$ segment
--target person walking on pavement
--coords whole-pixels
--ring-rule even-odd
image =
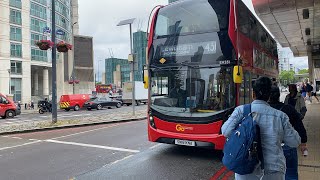
[[[260,130],[261,142],[263,157],[263,162],[264,172],[261,168],[260,164],[252,174],[243,175],[235,174],[235,179],[238,180],[285,180],[286,162],[281,145],[283,142],[290,147],[298,147],[301,141],[299,134],[290,124],[288,116],[284,113],[271,107],[267,102],[270,98],[272,82],[268,77],[260,77],[254,82],[253,89],[253,98],[254,100],[251,105],[251,111],[254,115],[254,119],[259,126]],[[238,106],[226,122],[222,125],[222,133],[225,137],[229,137],[230,133],[235,129],[237,125],[243,117],[243,110],[244,106]]]
[[[289,118],[289,120],[291,124],[298,133],[301,138],[301,142],[300,149],[302,153],[307,149],[306,142],[307,144],[307,133],[302,121],[303,117],[294,107],[290,105],[286,105],[283,103],[279,101],[280,97],[280,90],[277,86],[272,86],[271,93],[271,95],[269,101],[270,106],[287,114]],[[285,179],[288,180],[298,180],[298,159],[297,150],[296,148],[292,148],[284,144],[283,149],[286,160],[286,172]]]
[[[317,100],[319,104],[319,100],[316,93],[317,92],[315,84],[314,84],[311,82],[312,89],[311,98],[314,97],[317,99]]]
[[[289,87],[289,93],[286,97],[284,103],[284,104],[288,105],[289,104],[293,106],[299,113],[303,115],[303,117],[304,117],[307,111],[307,110],[304,99],[301,95],[297,90],[297,88],[295,84],[290,84]]]
[[[301,88],[300,92],[304,99],[305,101],[306,99],[306,92],[307,94],[306,90],[306,86],[304,82],[302,82]]]
[[[313,87],[307,82],[306,84],[307,98],[310,102],[311,104],[312,102],[312,95]]]
[[[31,109],[34,109],[34,103],[32,99],[31,104]]]

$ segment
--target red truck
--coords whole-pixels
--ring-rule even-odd
[[[62,95],[60,99],[60,109],[64,109],[65,111],[69,111],[70,109],[74,109],[74,111],[78,111],[79,110],[83,107],[84,103],[90,99],[90,94],[74,94],[70,95]]]
[[[10,99],[6,96],[0,93],[0,116],[3,118],[12,118],[17,115],[18,115],[18,109],[15,103]]]

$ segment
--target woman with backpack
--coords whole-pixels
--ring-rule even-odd
[[[272,83],[269,77],[260,77],[254,82],[253,89],[253,97],[254,101],[251,104],[251,111],[250,115],[252,115],[254,120],[259,127],[260,131],[262,153],[263,155],[262,165],[258,164],[252,172],[248,173],[235,172],[235,180],[285,180],[286,162],[281,145],[283,142],[290,147],[299,147],[301,140],[297,131],[292,127],[286,114],[271,107],[267,102],[270,96]],[[221,129],[224,136],[228,138],[234,137],[233,134],[238,134],[242,137],[240,133],[234,131],[239,125],[239,124],[244,117],[244,106],[237,106],[232,114],[224,124]],[[235,157],[239,156],[236,151],[233,156],[231,153],[231,156]],[[226,157],[230,154],[224,154]],[[228,150],[224,149],[224,153]],[[227,139],[228,142],[230,139]]]

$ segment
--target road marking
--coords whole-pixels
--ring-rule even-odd
[[[157,147],[163,145],[159,143],[160,144],[157,144],[149,148],[149,149],[153,149]]]
[[[109,164],[104,165],[103,167],[107,167],[106,166],[115,164],[127,159],[135,155],[130,155],[128,156],[127,156],[119,160],[117,160]]]
[[[18,137],[11,136],[13,137],[10,138],[18,139],[22,139],[24,138]]]
[[[37,141],[35,141],[26,143],[19,145],[7,147],[0,148],[0,151],[14,148],[19,147],[20,147],[33,144],[38,143],[43,141],[39,140]]]
[[[51,139],[58,139],[72,136],[86,133],[91,132],[97,131],[100,130],[109,128],[114,127],[119,125],[120,124],[115,124],[113,125],[112,125],[105,127],[100,128],[86,131],[81,132],[67,135],[53,138]]]
[[[50,139],[48,140],[43,140],[46,142],[56,143],[60,144],[77,145],[75,146],[90,147],[104,149],[111,150],[127,152],[137,153],[141,151],[136,150],[121,148],[107,146],[97,145],[89,144],[79,143],[73,142],[61,141]]]
[[[226,172],[227,168],[224,166],[218,170],[214,175],[214,176],[211,177],[210,180],[218,180],[220,176],[224,173],[225,170]]]
[[[222,179],[223,180],[228,180],[230,176],[234,175],[234,172],[230,171],[226,173]]]

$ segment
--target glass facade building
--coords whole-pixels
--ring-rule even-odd
[[[121,82],[126,82],[130,81],[130,64],[129,64],[127,59],[109,58],[107,59],[105,59],[105,72],[106,70],[105,76],[106,84],[119,84],[115,82],[115,79],[118,78]],[[118,71],[120,77],[115,77],[115,73],[116,75]]]
[[[143,69],[143,65],[147,64],[146,63],[146,54],[147,40],[147,36],[146,32],[140,31],[133,33],[133,51],[135,55],[135,81],[143,81],[142,73]]]

